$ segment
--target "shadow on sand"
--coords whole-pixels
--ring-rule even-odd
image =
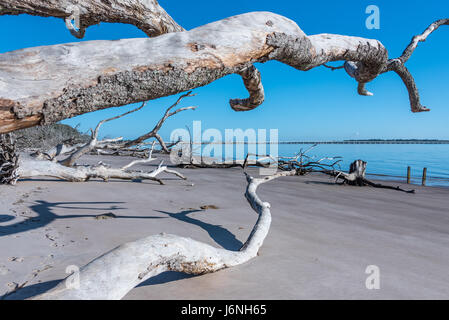
[[[180,221],[184,222],[198,226],[207,232],[212,239],[219,245],[225,249],[235,251],[239,250],[244,244],[236,238],[235,235],[226,229],[219,225],[210,224],[194,218],[190,217],[189,214],[197,212],[204,212],[203,210],[195,209],[187,210],[176,213],[166,212],[167,211],[154,210],[160,213],[165,214]]]
[[[55,220],[79,218],[91,218],[99,215],[85,214],[58,215],[53,212],[56,209],[83,210],[96,211],[100,211],[103,213],[110,213],[115,210],[126,209],[118,206],[116,206],[125,202],[49,202],[42,200],[37,200],[35,204],[29,207],[37,216],[30,217],[22,216],[25,220],[4,226],[0,225],[0,237],[36,229],[43,227]],[[161,219],[165,217],[141,216],[126,216],[114,215],[115,218],[126,219]],[[0,215],[0,223],[2,223],[16,219],[17,217],[10,215]],[[91,207],[91,205],[110,205],[107,207]]]
[[[92,217],[96,217],[98,215],[68,215],[60,216],[51,211],[55,208],[64,209],[112,211],[122,209],[116,205],[124,202],[60,202],[52,203],[40,200],[30,208],[39,215],[30,219],[40,220],[28,224],[23,222],[4,227],[0,226],[0,235],[22,232],[42,227],[56,219],[62,219]],[[215,225],[207,223],[189,216],[189,214],[196,212],[204,212],[203,210],[196,209],[192,210],[187,210],[176,213],[158,210],[154,210],[177,220],[198,226],[207,232],[212,239],[219,245],[225,249],[235,251],[240,249],[244,244],[236,238],[235,235],[220,225]],[[38,283],[24,287],[10,294],[0,297],[0,299],[13,300],[20,300],[27,299],[45,292],[56,286],[62,279]],[[196,276],[179,272],[167,271],[151,278],[138,285],[137,287],[142,287],[161,284],[193,277]],[[115,216],[119,218],[154,219],[165,217],[127,216]],[[108,208],[83,207],[79,205],[97,205],[99,204],[110,204]],[[0,215],[1,221],[11,220],[8,216]]]
[[[43,283],[38,283],[24,287],[16,291],[9,294],[5,294],[4,296],[0,297],[0,300],[24,300],[35,296],[45,292],[55,287],[61,280],[51,280],[53,281],[41,282]]]

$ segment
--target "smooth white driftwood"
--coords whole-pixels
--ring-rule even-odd
[[[73,274],[49,291],[33,298],[37,299],[121,299],[131,290],[140,283],[165,271],[175,271],[198,275],[213,272],[244,263],[257,256],[259,250],[269,230],[271,222],[270,204],[261,200],[256,193],[258,186],[273,179],[283,176],[295,175],[296,171],[282,172],[263,178],[254,178],[246,174],[248,184],[245,195],[250,205],[259,214],[258,219],[248,239],[239,251],[232,251],[214,247],[188,238],[163,233],[155,235],[122,245],[99,257],[80,269],[79,274]],[[71,276],[79,279],[79,287],[74,286]]]

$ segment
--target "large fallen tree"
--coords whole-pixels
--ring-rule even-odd
[[[442,25],[448,25],[449,19],[440,20],[432,24],[422,35],[416,36],[400,58],[389,59],[387,49],[377,40],[332,34],[307,35],[290,19],[268,12],[253,12],[228,18],[187,31],[164,34],[154,38],[128,39],[113,41],[89,41],[24,49],[0,54],[0,133],[41,124],[47,124],[96,110],[164,97],[205,85],[229,74],[240,74],[250,95],[247,99],[230,99],[231,107],[237,111],[252,110],[264,101],[264,93],[259,72],[252,63],[276,60],[300,70],[306,71],[333,61],[345,61],[345,71],[358,82],[358,92],[363,95],[369,95],[364,86],[382,73],[393,71],[399,75],[407,87],[412,112],[429,111],[420,103],[419,94],[412,76],[405,65],[420,40],[424,41],[428,35]]]

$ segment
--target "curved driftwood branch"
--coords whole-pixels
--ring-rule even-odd
[[[430,109],[426,107],[421,105],[419,92],[414,79],[410,72],[406,67],[401,61],[400,59],[393,59],[388,64],[388,70],[394,71],[401,79],[405,85],[407,89],[409,96],[410,104],[412,112],[423,112],[430,111]]]
[[[419,43],[420,42],[424,42],[430,34],[437,30],[440,26],[445,25],[449,25],[449,19],[440,19],[431,24],[422,34],[414,36],[411,42],[404,51],[403,54],[397,59],[400,59],[403,64],[408,61],[414,51],[417,47]]]
[[[86,28],[104,22],[115,22],[133,24],[144,32],[149,36],[157,36],[165,33],[183,31],[184,29],[175,22],[169,14],[160,6],[156,0],[77,0],[0,0],[0,15],[10,15],[27,14],[46,17],[55,17],[64,19],[67,27],[72,34],[78,38],[83,38]],[[78,28],[74,27],[71,21],[73,19],[79,24]]]
[[[231,99],[230,104],[231,108],[236,111],[246,111],[251,110],[262,104],[265,98],[263,86],[261,80],[261,75],[259,71],[252,64],[250,66],[238,72],[241,76],[245,86],[248,91],[250,95],[249,98],[243,99]]]
[[[269,12],[253,12],[214,22],[189,31],[165,34],[155,38],[135,39],[126,39],[115,41],[92,41],[26,49],[0,54],[0,133],[40,124],[47,124],[88,112],[171,95],[205,85],[227,75],[235,73],[242,74],[244,81],[250,92],[250,98],[239,103],[231,102],[236,110],[251,109],[262,102],[263,97],[259,74],[251,65],[255,62],[277,60],[303,71],[337,60],[351,62],[354,66],[352,75],[360,83],[367,83],[383,72],[388,71],[388,57],[386,48],[377,40],[331,34],[307,35],[292,21],[284,17]]]
[[[155,158],[153,158],[152,155],[156,141],[153,141],[150,151],[148,153],[148,157],[145,159],[134,160],[121,168],[123,170],[129,169],[131,167],[138,164],[148,163],[153,161],[157,159]]]
[[[239,251],[232,251],[214,247],[191,239],[163,233],[155,235],[122,245],[99,257],[80,269],[79,276],[79,288],[67,286],[70,276],[54,288],[47,292],[33,299],[120,299],[141,282],[166,271],[177,271],[195,275],[210,273],[241,264],[257,256],[259,250],[269,230],[271,220],[270,205],[259,198],[256,192],[259,185],[282,176],[294,175],[296,171],[284,172],[262,178],[254,178],[245,173],[248,183],[245,195],[250,205],[260,215],[248,239]]]
[[[431,110],[421,105],[419,92],[415,83],[415,81],[412,75],[404,65],[409,59],[419,43],[420,42],[424,42],[430,34],[438,29],[441,25],[449,25],[449,19],[440,19],[430,25],[422,34],[414,36],[410,43],[399,58],[393,59],[389,59],[385,65],[384,63],[383,70],[379,73],[383,73],[393,71],[398,74],[405,85],[409,95],[409,99],[412,112],[425,112]],[[361,95],[372,96],[373,94],[365,89],[366,81],[358,75],[361,71],[360,62],[347,61],[344,66],[347,73],[358,81],[358,93]]]

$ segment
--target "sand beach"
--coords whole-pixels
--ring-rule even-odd
[[[258,194],[261,199],[270,203],[273,220],[270,231],[257,257],[242,265],[198,277],[175,272],[166,272],[148,280],[129,292],[126,299],[449,299],[447,267],[449,263],[449,188],[412,186],[395,182],[388,184],[417,189],[415,194],[373,188],[335,185],[329,177],[319,174],[279,178],[260,187]],[[20,181],[16,186],[0,185],[0,294],[5,299],[25,299],[46,291],[67,276],[66,269],[70,265],[80,266],[123,243],[163,232],[187,237],[230,250],[238,250],[247,238],[257,218],[244,197],[246,182],[241,169],[177,169],[189,179],[185,180],[163,175],[165,186],[153,181],[134,182],[114,180],[73,183],[47,178]],[[95,163],[100,160],[117,167],[131,161],[129,157],[83,156],[81,163]],[[368,290],[365,284],[367,278],[366,267],[376,265],[380,272],[380,290]],[[139,167],[148,170],[158,164],[149,163]],[[258,169],[248,169],[256,176]],[[14,289],[15,293],[4,295]]]

